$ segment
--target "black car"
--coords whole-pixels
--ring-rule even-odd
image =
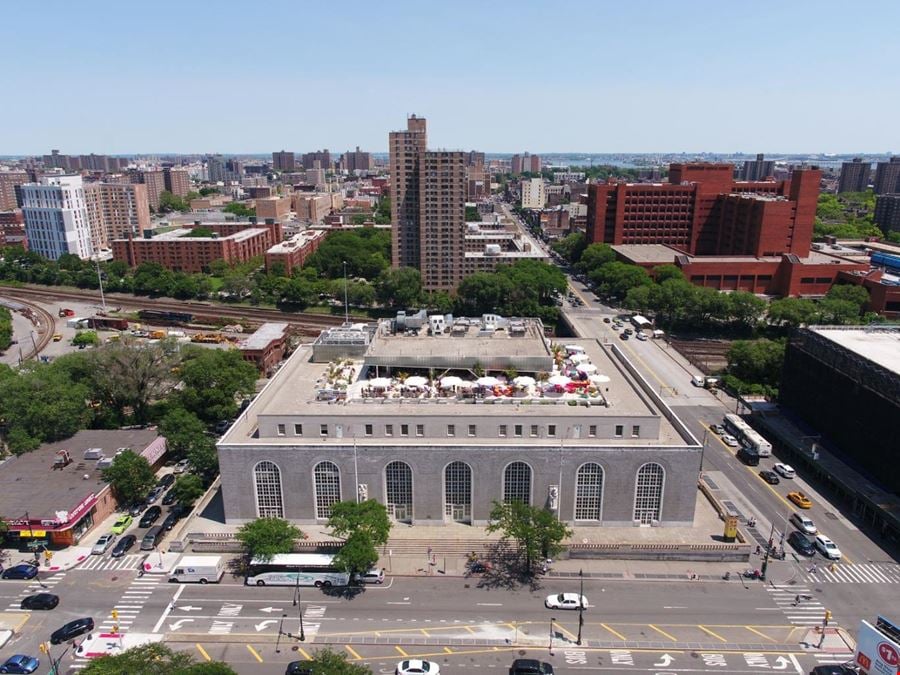
[[[38,569],[36,565],[26,563],[24,564],[19,564],[4,570],[2,574],[2,579],[19,580],[29,580],[35,578],[38,573]]]
[[[554,669],[551,664],[533,659],[515,659],[509,670],[509,675],[554,675]]]
[[[308,664],[308,662],[302,661],[295,661],[289,663],[286,668],[285,675],[316,675],[313,669]]]
[[[94,621],[89,616],[71,621],[52,633],[50,638],[51,644],[59,644],[94,630]]]
[[[604,317],[603,320],[604,323],[611,323],[611,321],[610,317]]]
[[[177,498],[175,494],[174,490],[170,489],[164,496],[161,502],[162,506],[169,506],[175,503]]]
[[[806,535],[799,531],[795,530],[788,537],[788,541],[795,550],[802,555],[807,556],[813,556],[816,551],[815,545],[813,543]]]
[[[626,340],[626,342],[629,338],[629,335],[626,333],[621,333],[618,337],[622,340]]]
[[[780,479],[778,475],[774,472],[770,470],[761,470],[759,474],[767,484],[776,485],[780,483]]]
[[[128,512],[131,516],[136,517],[142,514],[148,505],[144,502],[140,502],[131,505],[128,510]]]
[[[810,675],[858,675],[859,671],[853,667],[841,665],[822,665],[814,668],[810,671]]]
[[[131,533],[120,538],[112,550],[111,555],[113,557],[123,557],[127,551],[131,549],[136,542],[136,536]]]
[[[53,610],[59,603],[59,596],[48,593],[40,593],[38,594],[25,597],[21,602],[20,609],[45,610]]]
[[[185,514],[185,509],[180,504],[174,506],[167,515],[162,524],[162,528],[166,531],[170,531]]]
[[[167,488],[171,486],[175,481],[176,477],[173,473],[169,473],[164,475],[159,479],[157,483],[157,487],[163,488]]]
[[[139,523],[139,527],[144,528],[150,527],[160,516],[162,512],[161,506],[152,506],[144,513]]]

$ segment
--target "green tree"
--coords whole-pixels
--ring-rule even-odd
[[[727,295],[728,300],[729,314],[733,319],[741,323],[751,326],[757,322],[762,315],[766,308],[766,301],[747,291],[735,291]]]
[[[318,270],[326,279],[338,279],[344,277],[344,261],[348,277],[360,277],[371,280],[376,279],[381,272],[390,267],[391,253],[391,236],[389,232],[374,228],[358,228],[330,232],[316,251],[307,260],[305,264]]]
[[[160,421],[159,426],[160,433],[165,437],[169,453],[176,458],[183,458],[188,451],[208,438],[205,425],[195,414],[186,410],[179,405],[169,410]]]
[[[602,243],[594,243],[587,246],[582,252],[579,260],[575,265],[576,269],[582,273],[589,274],[604,265],[616,261],[616,254],[608,244]]]
[[[235,398],[239,394],[248,395],[253,393],[258,373],[253,365],[243,360],[239,350],[211,350],[194,347],[185,353],[185,360],[181,368],[181,375],[183,386],[178,395],[180,401],[183,407],[208,423],[213,423],[236,416],[238,405]]]
[[[494,501],[486,531],[490,533],[500,532],[504,541],[511,540],[516,542],[523,566],[523,571],[527,574],[531,574],[537,561],[543,558],[556,556],[562,549],[562,541],[571,536],[573,532],[549,510],[529,505],[519,501],[505,503]]]
[[[196,663],[188,652],[174,650],[159,641],[130,648],[116,655],[107,655],[91,660],[82,672],[86,675],[168,675],[237,675],[235,671],[225,663],[216,661],[200,663]]]
[[[422,278],[418,269],[407,267],[402,267],[398,269],[389,269],[382,272],[375,281],[375,294],[378,301],[388,307],[401,308],[412,308],[417,306],[421,299],[422,293]]]
[[[169,213],[174,211],[185,212],[190,210],[189,202],[182,198],[168,191],[162,191],[159,196],[159,204],[158,213]]]
[[[315,302],[317,294],[314,284],[307,279],[303,278],[291,278],[285,286],[282,293],[282,301],[295,307],[300,310],[304,309]]]
[[[199,476],[192,474],[183,474],[177,478],[173,485],[172,490],[178,503],[189,508],[205,491],[202,481]]]
[[[187,451],[186,457],[190,462],[197,474],[208,480],[215,476],[218,471],[218,455],[214,439],[207,435],[192,445]]]
[[[334,558],[334,562],[338,569],[351,574],[351,578],[356,574],[362,574],[369,570],[377,563],[379,556],[376,547],[364,532],[355,532],[348,536]]]
[[[239,217],[248,218],[254,216],[256,212],[255,209],[250,207],[245,204],[237,202],[233,202],[224,206],[222,210],[227,213],[233,214]]]
[[[864,287],[859,285],[845,284],[836,284],[831,287],[825,297],[830,300],[843,300],[854,303],[857,307],[860,313],[869,301],[869,291]]]
[[[805,324],[812,322],[817,313],[817,307],[813,301],[802,298],[789,298],[774,299],[769,305],[767,314],[769,322],[775,325],[793,328]]]
[[[646,270],[640,267],[620,262],[611,262],[594,269],[590,276],[593,281],[597,284],[600,294],[612,298],[624,298],[630,289],[642,285],[650,285],[652,280]]]
[[[100,344],[101,341],[96,331],[90,330],[86,330],[82,331],[77,331],[75,336],[72,341],[73,346],[94,346]]]
[[[262,517],[239,526],[236,536],[241,543],[249,557],[270,560],[273,556],[292,552],[295,541],[303,537],[303,533],[291,523],[283,519],[275,517]]]
[[[356,533],[362,533],[376,546],[382,546],[387,543],[391,528],[391,522],[385,506],[372,498],[361,502],[349,501],[342,501],[333,505],[327,525],[331,530],[333,535],[340,538],[347,538]]]
[[[12,317],[10,311],[4,307],[0,307],[0,352],[2,352],[9,348],[11,344],[13,330],[12,327]]]
[[[351,224],[355,226],[361,226],[365,224],[368,220],[368,216],[364,214],[353,214],[351,217]]]
[[[374,220],[376,224],[384,225],[391,223],[391,198],[386,196],[380,199],[374,215]]]
[[[853,301],[844,299],[824,297],[818,304],[818,322],[823,324],[838,325],[853,324],[860,322],[860,310],[858,305]]]
[[[468,206],[468,204],[465,208],[465,222],[480,222],[482,218],[478,211],[478,208],[475,206]]]
[[[552,245],[552,249],[559,255],[571,263],[577,263],[580,259],[583,252],[587,246],[587,240],[585,234],[580,233],[574,233],[556,241]]]
[[[305,663],[314,673],[321,673],[329,675],[372,675],[373,671],[367,666],[363,664],[356,664],[349,661],[347,655],[343,653],[335,652],[328,648],[324,648],[317,651],[313,654],[313,658]]]
[[[778,387],[784,360],[785,344],[784,340],[757,339],[759,340],[740,340],[733,342],[727,353],[728,373],[745,383],[762,385],[773,388]]]
[[[200,196],[204,197],[213,194],[218,194],[219,190],[214,187],[200,187],[199,192]]]
[[[197,238],[211,238],[214,234],[213,230],[208,227],[200,226],[198,227],[194,227],[190,232],[185,235],[186,237]]]
[[[665,264],[653,268],[653,277],[658,284],[661,284],[668,280],[684,280],[685,278],[684,274],[680,268],[673,264]]]
[[[105,481],[109,482],[120,503],[130,504],[144,498],[149,490],[155,485],[156,479],[152,469],[145,458],[129,450],[123,452],[115,457],[111,465],[102,471],[102,476]]]

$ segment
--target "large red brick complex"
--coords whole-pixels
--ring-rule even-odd
[[[671,164],[669,184],[640,184],[618,183],[593,184],[589,187],[587,229],[588,241],[615,244],[663,244],[672,246],[692,255],[732,255],[775,256],[788,253],[804,256],[809,253],[821,174],[818,169],[795,170],[790,181],[733,181],[733,167],[729,164]]]

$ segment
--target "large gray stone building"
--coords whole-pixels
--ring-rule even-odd
[[[335,501],[374,498],[386,504],[394,520],[415,524],[486,523],[494,500],[520,500],[555,510],[563,520],[580,525],[686,526],[693,521],[702,447],[616,347],[583,338],[551,343],[538,320],[509,320],[490,315],[477,319],[416,315],[369,325],[332,329],[296,351],[220,441],[219,452],[226,520],[237,525],[260,516],[279,516],[301,523],[325,522]]]

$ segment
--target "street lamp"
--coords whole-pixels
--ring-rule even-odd
[[[577,637],[576,644],[580,646],[582,643],[583,611],[584,607],[583,598],[583,571],[581,568],[579,571],[580,584],[579,603],[578,632]]]
[[[305,636],[302,612],[302,607],[300,604],[300,599],[299,570],[296,574],[296,583],[293,601],[293,605],[298,607],[298,611],[300,622],[300,633],[299,638],[300,642],[305,641]]]
[[[550,624],[549,647],[549,655],[553,657],[553,637],[554,633],[553,629],[553,625],[555,621],[555,617],[550,617]]]

